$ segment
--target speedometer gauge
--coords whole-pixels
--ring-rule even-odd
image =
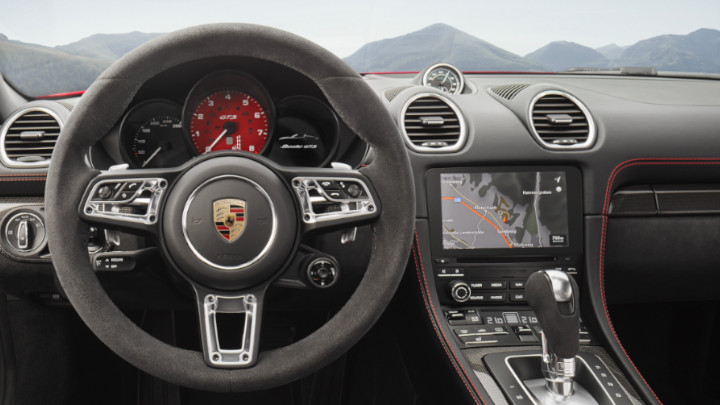
[[[455,94],[461,94],[464,88],[464,78],[461,72],[453,66],[445,64],[436,64],[427,69],[423,76],[422,83],[424,85],[437,88],[446,93]]]
[[[170,167],[179,165],[190,159],[191,155],[184,140],[184,134],[182,122],[180,118],[180,106],[168,100],[155,99],[139,104],[130,111],[121,124],[121,135],[122,151],[126,161],[133,166],[139,168],[149,168]]]
[[[264,88],[256,81],[247,75],[233,71],[226,71],[211,75],[201,80],[193,89],[186,102],[183,113],[183,121],[187,128],[190,142],[198,155],[217,151],[228,150],[244,151],[259,154],[264,150],[273,126],[274,111],[270,98]]]

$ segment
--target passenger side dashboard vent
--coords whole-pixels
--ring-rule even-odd
[[[530,104],[529,115],[529,120],[532,134],[543,147],[556,150],[574,150],[590,148],[594,144],[596,137],[596,129],[592,116],[586,107],[575,97],[567,93],[560,91],[551,90],[542,92],[533,98]]]
[[[411,97],[404,106],[401,114],[402,128],[406,143],[409,148],[417,152],[438,153],[456,152],[464,146],[467,136],[466,124],[458,107],[447,98],[439,94],[429,93],[423,93]]]
[[[30,168],[47,167],[62,127],[62,120],[52,111],[42,107],[32,107],[19,111],[8,119],[0,132],[0,158],[5,166],[15,168]]]

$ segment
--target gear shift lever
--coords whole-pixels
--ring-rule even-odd
[[[578,288],[576,282],[564,272],[555,270],[544,270],[533,273],[529,278],[526,284],[526,293],[529,304],[536,314],[541,328],[543,373],[546,380],[546,386],[549,391],[562,397],[570,397],[573,393],[573,379],[575,375],[575,357],[578,353],[579,343],[579,309]]]

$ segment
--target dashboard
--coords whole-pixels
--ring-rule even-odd
[[[93,164],[99,169],[118,164],[128,164],[130,168],[164,168],[178,166],[196,157],[218,151],[236,151],[265,156],[279,165],[305,167],[327,167],[331,161],[343,162],[353,166],[358,166],[366,154],[366,147],[337,116],[315,85],[297,73],[256,62],[247,66],[219,61],[213,64],[193,67],[179,71],[171,71],[146,84],[113,129],[91,153]],[[274,78],[279,74],[283,75],[279,81]]]
[[[293,166],[324,166],[338,147],[339,125],[334,112],[324,103],[316,98],[302,95],[283,98],[275,103],[265,88],[252,77],[238,71],[214,72],[203,78],[193,86],[182,106],[168,99],[150,99],[137,104],[125,115],[120,126],[120,148],[125,162],[136,168],[146,168],[177,166],[196,156],[223,150],[243,151],[256,154],[262,154],[281,164]]]
[[[609,218],[640,215],[659,218],[662,195],[673,195],[671,216],[717,215],[718,151],[720,147],[720,82],[698,78],[611,76],[588,74],[465,73],[446,63],[435,63],[417,73],[369,74],[362,76],[394,119],[411,159],[416,197],[417,234],[407,271],[416,271],[428,315],[445,336],[439,344],[465,351],[452,362],[462,368],[487,371],[473,349],[539,345],[538,319],[529,311],[524,287],[530,273],[554,268],[576,277],[590,292],[585,302],[580,342],[588,349],[622,353],[609,320],[605,295],[605,237],[610,231]],[[210,154],[229,150],[264,156],[280,166],[315,168],[344,167],[359,168],[372,163],[373,152],[330,106],[317,85],[295,70],[251,59],[223,58],[175,67],[142,84],[111,130],[90,151],[92,166],[103,171],[123,164],[131,168],[171,168]],[[49,156],[35,153],[57,137],[77,98],[16,104],[0,99],[5,119],[0,135],[0,175],[14,183],[3,183],[2,252],[13,266],[6,266],[23,290],[47,291],[53,285],[51,269],[23,273],[17,269],[49,264],[42,214],[42,192]],[[22,119],[38,118],[29,114],[46,114],[56,122],[40,136]],[[92,254],[101,254],[116,235],[92,229]],[[355,254],[342,247],[333,265],[344,272],[353,265]],[[650,397],[640,377],[629,376],[641,395],[631,387],[614,394]],[[691,280],[679,290],[711,296],[713,292]],[[714,203],[698,208],[693,197],[701,194]],[[634,367],[627,355],[617,360],[624,371]],[[47,278],[40,287],[32,284],[39,273]],[[609,363],[618,358],[603,351],[602,360]],[[133,248],[145,249],[144,242],[132,241]],[[341,234],[342,245],[356,237]],[[341,184],[329,191],[347,193]],[[22,140],[26,149],[11,149]],[[662,263],[653,262],[667,275]]]

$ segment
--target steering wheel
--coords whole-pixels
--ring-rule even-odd
[[[50,165],[45,194],[50,251],[59,282],[75,310],[95,335],[122,358],[147,373],[176,384],[198,389],[229,392],[259,390],[287,383],[319,369],[344,353],[368,331],[388,304],[399,283],[409,255],[414,223],[414,188],[406,150],[393,121],[379,99],[359,75],[333,54],[302,38],[272,28],[240,24],[215,24],[188,28],[151,41],[118,60],[92,84],[73,111],[60,136]],[[118,121],[143,83],[170,68],[219,56],[253,58],[282,65],[301,73],[314,81],[342,120],[375,150],[375,161],[360,170],[282,167],[263,157],[240,152],[207,154],[176,168],[98,171],[90,165],[87,151]],[[361,223],[371,223],[372,245],[367,271],[347,303],[332,318],[310,335],[285,347],[262,352],[258,350],[266,290],[297,253],[299,241],[304,234],[331,227],[354,226]],[[200,325],[203,352],[175,347],[157,340],[128,319],[110,299],[96,278],[87,251],[88,223],[139,232],[155,239],[167,264],[194,288]],[[216,332],[218,316],[230,313],[244,317],[242,346],[223,349]],[[323,185],[341,181],[355,185],[354,196],[336,199],[326,193]],[[316,203],[319,197],[338,209],[321,211]]]

